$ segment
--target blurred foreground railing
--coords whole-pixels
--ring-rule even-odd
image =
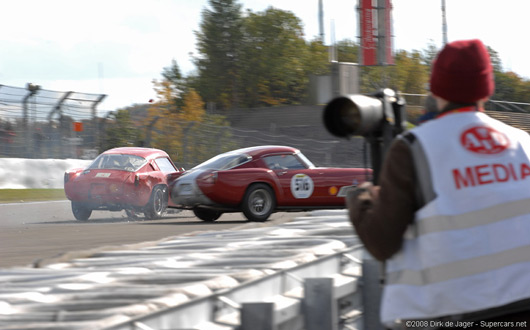
[[[309,215],[276,225],[267,226],[251,223],[240,229],[200,232],[190,236],[169,237],[160,241],[118,248],[73,252],[52,258],[38,260],[30,267],[18,267],[0,270],[0,328],[15,330],[41,329],[148,330],[219,330],[347,330],[362,329],[379,330],[380,265],[367,257],[343,210],[315,211]]]
[[[234,288],[221,291],[209,296],[194,300],[170,309],[144,316],[107,328],[108,330],[153,329],[193,329],[286,330],[364,329],[362,321],[362,296],[360,286],[362,275],[361,269],[362,251],[359,245],[348,249],[290,269],[277,272],[259,279],[248,282]]]

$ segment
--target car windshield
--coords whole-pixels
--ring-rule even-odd
[[[253,158],[247,154],[239,154],[229,153],[227,154],[222,154],[212,158],[194,167],[193,169],[205,169],[224,170],[232,168],[249,161]]]
[[[295,155],[305,164],[307,168],[315,168],[316,166],[304,155],[300,152],[296,152]]]
[[[120,154],[100,154],[89,167],[88,169],[110,169],[123,170],[131,172],[134,172],[141,168],[147,161],[143,158],[139,156],[134,155]]]

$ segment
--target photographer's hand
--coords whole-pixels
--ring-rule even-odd
[[[346,205],[350,213],[353,211],[358,212],[362,212],[372,207],[374,199],[378,199],[380,187],[379,186],[375,186],[370,182],[364,182],[355,189],[348,192],[346,199]]]
[[[404,233],[409,224],[413,222],[415,213],[417,209],[416,200],[414,165],[408,145],[399,139],[393,143],[388,152],[379,177],[378,186],[374,186],[370,183],[363,183],[355,190],[348,193],[346,197],[346,205],[349,211],[349,220],[355,228],[355,232],[369,252],[377,259],[382,261],[387,259],[401,249]]]

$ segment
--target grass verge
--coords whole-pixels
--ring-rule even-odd
[[[61,200],[66,199],[66,197],[63,189],[0,189],[0,203],[24,202],[31,201]]]

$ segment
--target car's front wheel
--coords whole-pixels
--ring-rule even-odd
[[[168,199],[166,189],[158,186],[154,188],[152,192],[151,197],[148,203],[145,207],[144,212],[146,219],[151,220],[156,219],[160,219],[163,215],[167,207]]]
[[[84,221],[88,220],[91,215],[92,211],[92,210],[81,203],[72,201],[71,206],[73,214],[76,219],[80,221]]]
[[[222,212],[215,210],[208,209],[202,208],[194,208],[193,211],[194,215],[198,218],[202,220],[207,222],[211,222],[215,221],[221,217],[222,213]]]
[[[276,208],[276,202],[274,192],[269,185],[258,183],[250,186],[247,190],[243,199],[242,210],[248,220],[256,222],[262,222],[266,221]]]

